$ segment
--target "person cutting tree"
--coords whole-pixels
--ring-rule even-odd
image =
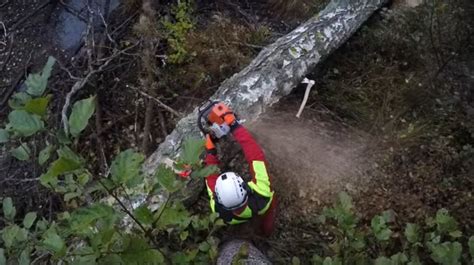
[[[214,141],[230,134],[241,146],[246,159],[249,165],[252,178],[248,183],[236,172],[227,172],[220,174],[211,174],[205,178],[208,193],[212,212],[216,212],[227,224],[238,224],[243,223],[255,218],[258,218],[261,224],[260,230],[264,235],[268,236],[273,232],[276,212],[276,198],[271,183],[271,179],[268,173],[265,157],[263,151],[252,136],[244,126],[239,123],[234,113],[229,107],[222,103],[218,102],[211,102],[204,110],[200,110],[200,114],[198,123],[206,138],[205,146],[206,150],[206,156],[204,161],[206,165],[217,165],[220,163],[217,156],[217,151]],[[201,117],[204,117],[210,129],[207,131],[202,128]]]

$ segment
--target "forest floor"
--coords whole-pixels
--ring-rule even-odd
[[[294,256],[307,257],[321,250],[316,248],[326,235],[320,230],[316,219],[321,210],[332,202],[339,191],[346,191],[353,197],[361,219],[365,221],[384,210],[393,209],[401,220],[417,221],[443,207],[448,208],[461,223],[464,231],[472,234],[474,230],[473,131],[474,48],[472,43],[463,38],[473,31],[464,27],[472,22],[468,18],[462,23],[451,17],[457,15],[455,8],[436,14],[434,22],[428,20],[431,11],[428,7],[409,8],[397,0],[397,10],[384,10],[376,15],[346,44],[310,75],[317,82],[301,119],[294,118],[304,91],[298,90],[274,106],[255,123],[248,126],[265,149],[280,202],[276,233],[265,243],[258,243],[275,262],[286,263]],[[274,1],[274,10],[260,2],[235,4],[226,1],[198,1],[196,29],[188,37],[188,48],[197,53],[192,61],[165,71],[159,98],[175,109],[186,113],[213,93],[221,82],[243,67],[266,45],[300,23],[299,7],[282,8],[281,1]],[[87,69],[83,59],[85,52],[73,54],[54,45],[56,22],[51,17],[64,7],[41,0],[34,4],[25,1],[6,1],[0,10],[0,20],[9,29],[14,29],[13,39],[1,39],[0,54],[1,121],[8,115],[6,102],[12,91],[19,90],[27,72],[40,69],[49,54],[58,58],[62,65],[51,78],[50,92],[57,98],[53,107],[56,124],[66,94],[75,81],[69,74],[82,77]],[[173,128],[177,118],[164,110],[155,108],[157,114],[146,136],[143,131],[147,99],[126,85],[138,86],[140,57],[138,49],[132,49],[90,82],[77,98],[93,93],[98,96],[101,116],[82,139],[81,152],[92,159],[92,164],[98,164],[100,152],[96,150],[99,135],[108,159],[118,151],[131,147],[140,148],[144,137],[152,139],[144,153],[151,153]],[[56,208],[62,208],[61,199],[45,191],[35,180],[43,169],[9,157],[3,148],[0,160],[0,196],[13,196],[23,203],[22,211],[37,208],[45,209],[43,214],[51,216]],[[118,30],[111,34],[117,41],[115,48],[123,48],[139,39],[132,29],[138,13],[120,9],[111,15],[109,27]],[[474,10],[470,4],[466,10]]]

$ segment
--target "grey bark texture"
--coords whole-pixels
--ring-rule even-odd
[[[216,264],[219,265],[227,265],[232,264],[235,260],[237,264],[258,265],[268,265],[272,264],[260,250],[256,248],[253,244],[247,241],[243,240],[232,240],[225,243],[220,247],[219,251],[219,255]],[[241,250],[245,247],[245,251]],[[240,253],[244,251],[246,253]]]
[[[225,80],[214,95],[210,99],[226,102],[239,116],[242,122],[253,121],[270,106],[291,92],[313,68],[339,47],[379,8],[388,0],[332,0],[324,10],[286,35],[264,48],[252,62],[240,72]],[[198,138],[202,136],[197,126],[197,109],[180,120],[173,131],[150,157],[145,161],[144,170],[151,179],[159,165],[169,158],[174,159],[179,153],[182,141],[188,137]],[[145,202],[153,211],[169,196],[166,192],[150,197],[145,201],[147,193],[138,188],[129,193],[134,208]],[[196,199],[205,184],[201,181],[190,181],[179,197],[185,201]]]

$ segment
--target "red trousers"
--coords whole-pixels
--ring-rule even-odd
[[[262,230],[264,236],[269,237],[273,232],[275,228],[275,221],[277,213],[277,199],[275,195],[274,195],[270,206],[266,213],[261,217],[261,232]]]

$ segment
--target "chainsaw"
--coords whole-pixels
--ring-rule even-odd
[[[224,119],[225,115],[233,113],[229,107],[223,103],[218,101],[209,101],[207,102],[198,109],[198,126],[201,131],[204,135],[209,134],[215,139],[219,139],[228,134],[230,130],[229,126]]]

